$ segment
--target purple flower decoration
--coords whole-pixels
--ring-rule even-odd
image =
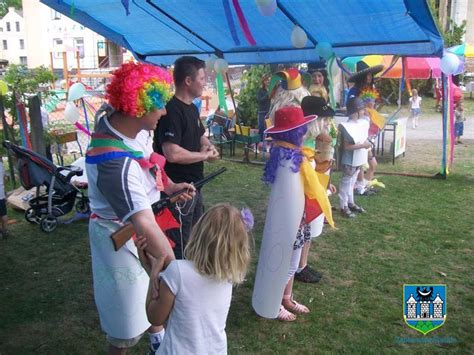
[[[243,222],[245,226],[246,231],[249,232],[253,229],[254,225],[254,218],[252,212],[247,208],[242,208],[241,212],[241,217]]]

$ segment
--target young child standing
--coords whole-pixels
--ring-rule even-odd
[[[341,214],[346,217],[351,218],[355,217],[354,212],[361,213],[367,212],[363,208],[355,204],[354,199],[354,186],[361,167],[367,163],[368,156],[367,149],[371,147],[371,143],[367,140],[368,136],[369,122],[363,118],[365,114],[365,104],[359,97],[351,97],[347,104],[347,113],[349,117],[348,121],[340,124],[339,129],[341,140],[340,146],[342,150],[341,155],[341,162],[343,175],[339,187],[339,197]]]
[[[421,112],[421,103],[422,99],[418,94],[417,90],[413,88],[412,93],[412,95],[409,100],[410,110],[412,119],[413,119],[412,123],[412,127],[415,128],[418,126],[418,119]]]
[[[463,101],[459,101],[456,106],[455,115],[455,144],[462,144],[464,143],[460,140],[463,135],[465,117],[464,114],[464,106]]]
[[[147,313],[150,323],[161,326],[167,321],[165,337],[155,354],[182,354],[191,353],[202,354],[206,353],[219,354],[227,354],[227,344],[225,328],[232,295],[232,285],[243,282],[250,259],[250,247],[248,232],[254,224],[251,212],[245,209],[241,212],[229,204],[219,204],[210,208],[199,220],[192,230],[189,242],[185,250],[186,260],[173,260],[161,274],[155,258],[143,253],[146,243],[145,238],[138,238],[137,243],[143,260],[149,265],[143,265],[150,272],[150,281],[147,300]]]

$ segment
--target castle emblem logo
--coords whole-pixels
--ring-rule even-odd
[[[446,319],[446,310],[447,306],[446,299],[446,285],[404,285],[403,288],[404,319],[408,326],[426,335],[428,333],[442,326]]]

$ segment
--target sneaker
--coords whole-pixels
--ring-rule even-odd
[[[304,268],[307,268],[311,274],[312,273],[317,279],[318,277],[318,281],[322,278],[323,274],[322,273],[317,271],[313,269],[309,266],[308,265]]]
[[[296,272],[295,275],[295,280],[306,283],[315,283],[319,282],[322,276],[322,274],[318,273],[318,275],[313,274],[308,266],[304,267],[300,272]]]
[[[147,355],[155,355],[161,343],[154,343],[153,345],[149,345],[149,349]]]
[[[355,204],[349,204],[348,207],[350,211],[360,213],[366,213],[366,210],[359,206]]]
[[[360,196],[372,196],[377,194],[378,190],[371,188],[370,189],[366,189],[366,191]]]
[[[346,217],[347,218],[354,218],[357,216],[348,208],[344,208],[346,209],[341,209],[340,211],[342,216]]]

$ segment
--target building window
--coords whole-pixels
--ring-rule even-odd
[[[83,59],[84,57],[84,42],[83,38],[74,38],[74,46],[77,50],[80,58]]]
[[[56,39],[53,39],[53,46],[54,58],[58,59],[62,58],[62,53],[64,49],[63,46],[63,40],[58,38],[54,38]]]
[[[19,40],[20,44],[20,49],[23,49],[21,50],[25,49],[25,47],[24,40],[22,39]]]
[[[8,33],[11,29],[10,28],[10,22],[6,22],[6,29]]]
[[[20,64],[23,65],[27,65],[27,57],[25,56],[21,56],[19,58],[20,60]]]
[[[19,32],[20,32],[20,24],[17,20],[15,24],[16,24],[16,31]]]
[[[9,49],[8,48],[7,40],[3,40],[3,49],[5,50]]]
[[[3,27],[0,27],[0,32],[3,32]]]
[[[51,19],[54,20],[59,20],[61,17],[61,13],[56,11],[52,9],[51,10]]]

